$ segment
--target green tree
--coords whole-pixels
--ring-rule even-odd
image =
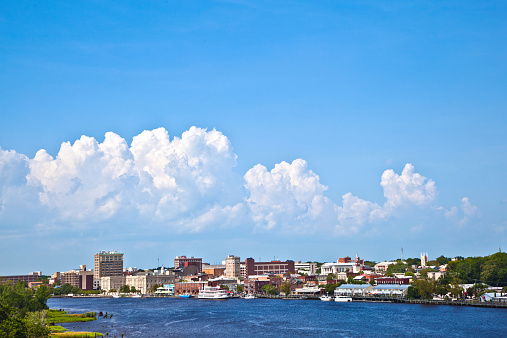
[[[407,264],[401,262],[397,262],[396,264],[389,265],[387,272],[390,273],[394,274],[395,273],[405,273],[406,270],[408,266]]]
[[[36,338],[49,337],[51,330],[47,324],[47,310],[41,310],[43,311],[31,312],[27,313],[25,320],[26,329],[27,333],[27,337],[32,338]]]
[[[421,296],[417,288],[413,286],[409,286],[407,292],[407,298],[410,299],[417,299],[421,298]]]
[[[450,260],[442,255],[436,259],[436,262],[439,264],[437,265],[442,265],[447,264]]]
[[[154,284],[150,290],[152,292],[156,292],[157,290],[160,286],[161,285],[155,284]]]
[[[275,295],[279,293],[279,292],[278,288],[275,287],[268,284],[265,284],[261,289],[265,294],[270,295]]]
[[[121,293],[129,293],[131,289],[130,288],[128,285],[125,285],[121,287],[120,290]]]
[[[281,292],[283,292],[286,296],[290,295],[291,291],[291,285],[290,281],[285,281],[280,287]]]
[[[131,286],[130,291],[132,293],[136,293],[140,291],[136,289],[135,286]]]
[[[243,286],[241,285],[237,285],[237,291],[238,293],[243,292]]]
[[[327,274],[326,280],[332,280],[336,279],[336,276],[332,273],[328,273],[328,276]]]

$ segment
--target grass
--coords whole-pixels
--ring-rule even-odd
[[[48,314],[47,323],[59,323],[82,322],[86,322],[96,320],[96,312],[87,312],[83,314],[68,314],[67,312],[52,309],[48,310]],[[61,326],[54,325],[56,326],[50,326],[51,330],[52,330],[51,337],[76,337],[74,338],[83,337],[101,337],[104,335],[102,333],[90,332],[75,332],[69,331]]]
[[[96,320],[96,312],[89,312],[82,314],[67,314],[67,312],[50,309],[48,312],[48,317],[47,322],[52,323],[58,323],[81,322],[86,322]]]
[[[76,338],[81,337],[102,337],[103,335],[102,333],[88,332],[66,332],[62,333],[52,333],[50,337],[72,337]]]
[[[61,326],[56,325],[54,326],[50,326],[50,330],[51,329],[53,333],[59,332],[63,332],[67,331],[67,329]]]

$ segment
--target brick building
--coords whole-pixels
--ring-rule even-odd
[[[245,261],[245,275],[246,277],[254,275],[262,275],[270,273],[273,274],[283,274],[288,272],[293,273],[295,272],[295,265],[294,261],[289,260],[285,262],[278,261],[264,262],[255,262],[253,258],[247,258]]]
[[[177,268],[184,268],[190,266],[196,266],[197,268],[197,273],[201,273],[202,271],[202,258],[187,257],[185,256],[177,256],[174,260],[174,267]]]

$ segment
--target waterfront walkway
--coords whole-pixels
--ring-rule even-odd
[[[353,301],[378,302],[401,303],[413,304],[434,305],[467,306],[489,308],[507,308],[507,302],[483,302],[476,300],[440,300],[418,299],[409,299],[397,297],[381,296],[360,296],[356,295],[351,297]],[[303,296],[297,295],[291,295],[287,297],[278,295],[256,295],[257,298],[271,298],[291,300],[291,299],[320,300],[320,295]]]

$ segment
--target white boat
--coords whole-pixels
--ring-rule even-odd
[[[320,299],[322,301],[332,301],[333,299],[333,297],[328,295],[328,294],[321,296]]]
[[[341,295],[337,295],[339,296],[336,296],[334,300],[336,301],[334,302],[352,302],[352,298],[347,296]]]
[[[119,298],[122,297],[118,294],[113,294],[113,298]]]
[[[198,299],[229,299],[230,297],[228,291],[229,290],[221,289],[219,288],[221,287],[204,286],[204,289],[200,290],[198,295]]]
[[[139,294],[136,294],[131,297],[133,298],[141,298],[143,297]]]
[[[248,294],[243,298],[246,299],[255,299],[256,298],[254,294]]]

